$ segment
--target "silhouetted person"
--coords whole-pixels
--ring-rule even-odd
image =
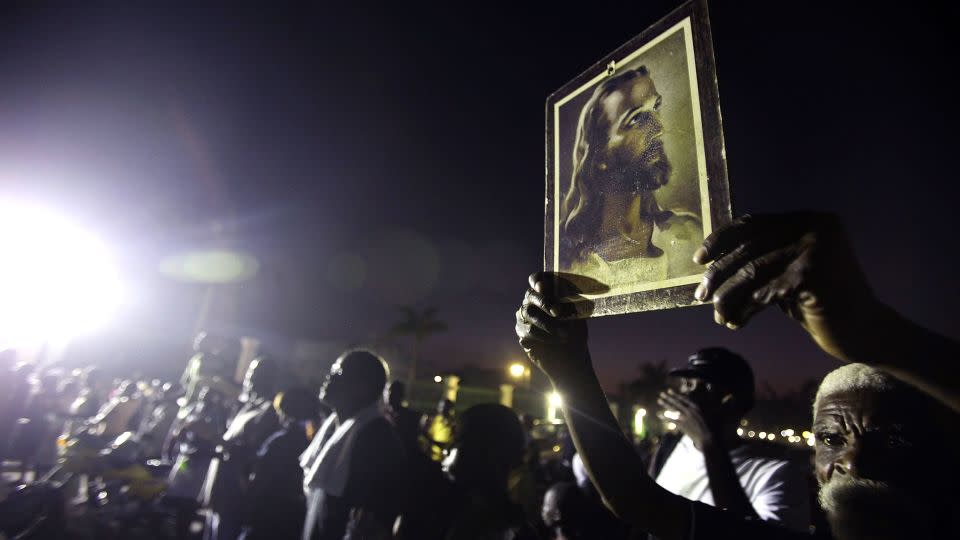
[[[26,386],[29,392],[23,404],[17,422],[12,426],[12,430],[5,435],[11,446],[10,457],[20,461],[22,472],[33,471],[39,476],[56,463],[56,441],[58,436],[57,419],[58,406],[56,388],[58,380],[54,375],[47,374],[39,377],[34,384]]]
[[[236,396],[233,390],[234,385],[232,380],[236,364],[235,357],[231,359],[231,342],[222,336],[201,332],[196,335],[193,345],[194,354],[189,360],[180,382],[186,390],[187,402],[196,400],[199,390],[205,386],[211,387],[228,396]]]
[[[680,430],[665,435],[653,460],[650,472],[660,486],[675,494],[754,518],[780,522],[794,530],[807,531],[811,522],[808,491],[808,468],[790,460],[785,447],[764,441],[745,440],[738,436],[736,430],[741,420],[754,404],[754,378],[752,370],[742,357],[726,349],[717,347],[700,350],[689,358],[686,366],[671,371],[670,376],[681,380],[679,392],[670,389],[660,395],[658,402],[664,409],[680,413],[674,421]]]
[[[174,423],[179,410],[178,399],[183,396],[184,390],[177,382],[167,382],[160,387],[149,411],[141,424],[140,435],[144,450],[144,454],[149,458],[160,458],[163,454],[163,444]]]
[[[229,411],[229,407],[220,391],[204,386],[199,392],[197,401],[189,404],[181,409],[165,444],[166,449],[170,454],[170,461],[177,459],[179,455],[184,453],[196,455],[202,455],[208,458],[212,458],[216,447],[221,441]]]
[[[475,540],[491,538],[508,538],[519,539],[536,538],[535,530],[529,523],[520,506],[510,500],[508,482],[512,472],[522,465],[524,446],[523,430],[515,413],[510,409],[498,404],[482,404],[470,408],[459,417],[450,450],[442,465],[442,475],[435,466],[419,472],[413,483],[428,486],[430,491],[424,492],[418,506],[402,518],[398,537],[404,540]]]
[[[432,416],[423,418],[423,430],[427,442],[429,454],[436,461],[442,461],[444,452],[449,446],[453,435],[455,420],[455,405],[450,399],[443,399],[438,402],[436,414]]]
[[[400,381],[393,381],[388,384],[384,393],[385,410],[387,417],[392,423],[401,442],[408,455],[420,451],[418,439],[419,439],[422,414],[407,407],[404,403],[406,395],[406,389],[404,383]]]
[[[76,417],[85,419],[90,418],[96,415],[100,409],[102,404],[107,401],[109,390],[109,380],[105,374],[98,368],[91,366],[86,369],[81,376],[81,389],[79,394],[71,405],[71,414]]]
[[[141,417],[142,396],[134,382],[126,380],[120,384],[115,393],[90,421],[94,426],[94,431],[108,438],[115,437],[127,431],[134,431],[138,428]]]
[[[381,411],[380,403],[389,371],[384,361],[369,351],[353,350],[344,353],[334,362],[319,397],[334,410],[300,459],[305,474],[303,486],[307,495],[307,513],[303,534],[303,539],[342,540],[348,533],[355,538],[363,538],[365,534],[375,538],[390,531],[402,503],[403,476],[405,467],[402,446],[392,426]]]
[[[239,400],[240,406],[224,436],[225,441],[241,444],[251,443],[258,448],[267,437],[279,428],[279,422],[272,403],[277,391],[277,384],[280,377],[280,368],[275,360],[263,355],[254,359],[249,365],[245,375]]]
[[[256,455],[267,438],[280,428],[279,418],[273,406],[279,367],[274,360],[266,357],[258,357],[252,361],[246,372],[240,397],[242,403],[237,413],[232,419],[223,436],[224,456],[212,459],[208,473],[207,504],[220,515],[220,530],[225,537],[234,538],[239,534],[242,521],[243,497]]]
[[[592,520],[593,514],[592,509],[597,503],[591,500],[572,482],[564,482],[555,484],[548,489],[544,495],[542,505],[541,518],[548,531],[548,540],[587,540],[595,538],[602,538],[609,540],[611,537],[598,534],[597,528],[598,524]]]
[[[318,415],[319,401],[315,393],[302,387],[295,387],[278,394],[274,404],[280,419],[280,429],[266,440],[258,452],[246,497],[244,540],[264,539],[293,540],[301,538],[305,515],[305,499],[303,491],[303,472],[298,460],[309,444],[307,433],[309,425]]]

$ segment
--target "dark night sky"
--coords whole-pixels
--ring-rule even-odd
[[[201,289],[166,282],[155,270],[161,257],[188,248],[229,246],[254,252],[263,265],[256,279],[226,292],[214,311],[215,324],[233,332],[351,342],[384,331],[397,316],[396,304],[436,305],[452,330],[429,341],[424,354],[437,370],[468,363],[500,367],[521,354],[512,332],[512,318],[529,274],[542,262],[543,178],[543,103],[548,94],[668,12],[677,2],[585,2],[581,8],[492,3],[301,8],[120,4],[89,6],[5,2],[0,17],[0,194],[44,202],[99,231],[119,255],[135,294],[111,331],[159,349],[188,341]],[[714,1],[711,12],[735,214],[816,207],[842,213],[879,296],[914,319],[952,336],[960,335],[951,307],[958,298],[958,282],[949,274],[955,264],[957,105],[953,76],[956,46],[948,34],[957,9],[914,3],[865,11],[828,2],[769,3]],[[759,377],[782,389],[823,373],[832,365],[790,322],[769,312],[738,333],[715,327],[707,307],[597,319],[591,326],[594,358],[607,385],[633,375],[642,361],[667,359],[678,364],[693,349],[718,343],[742,351],[754,364]],[[209,233],[213,220],[224,224],[219,236]]]

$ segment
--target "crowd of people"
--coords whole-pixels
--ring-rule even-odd
[[[0,505],[0,531],[7,533],[24,522],[6,519],[28,506],[54,527],[25,527],[43,533],[30,539],[61,531],[64,537],[105,537],[70,524],[92,505],[108,504],[121,493],[108,493],[103,479],[120,477],[119,471],[144,470],[156,477],[154,483],[127,473],[140,503],[166,507],[175,523],[168,532],[143,537],[239,539],[475,538],[511,534],[518,538],[541,538],[546,527],[539,520],[539,499],[552,483],[574,479],[569,465],[543,463],[540,441],[532,434],[534,422],[499,404],[480,404],[457,413],[455,402],[443,398],[431,414],[413,410],[407,404],[405,383],[391,379],[388,365],[375,353],[361,349],[345,351],[334,363],[320,388],[311,388],[297,381],[269,356],[256,357],[249,365],[241,385],[232,382],[236,366],[230,342],[219,336],[200,334],[194,344],[194,353],[179,381],[114,379],[95,367],[66,371],[16,363],[11,351],[4,353],[0,417],[9,436],[0,447],[5,468],[3,501]],[[36,497],[42,485],[59,494],[57,504],[17,505],[20,495]],[[128,528],[116,531],[115,537],[140,537]],[[62,515],[48,515],[62,502],[69,509]],[[202,532],[190,527],[202,522]]]
[[[562,405],[570,449],[549,463],[532,432],[533,421],[500,404],[480,404],[459,412],[454,402],[443,399],[433,415],[407,407],[404,383],[392,379],[387,364],[371,350],[351,349],[338,356],[320,389],[288,382],[279,363],[266,356],[252,361],[241,386],[232,382],[233,369],[224,339],[201,335],[180,381],[113,380],[95,367],[66,373],[13,364],[14,355],[4,352],[0,385],[0,433],[9,434],[0,446],[3,461],[18,468],[0,511],[12,512],[10,502],[30,486],[53,483],[64,469],[79,473],[55,485],[68,504],[80,504],[91,497],[89,477],[105,477],[104,468],[85,468],[70,461],[87,444],[101,455],[132,453],[134,461],[153,464],[165,471],[161,487],[139,491],[186,503],[180,507],[208,516],[204,537],[220,539],[576,539],[825,538],[950,538],[959,530],[955,428],[960,399],[956,342],[918,327],[880,302],[871,290],[837,219],[820,213],[743,217],[708,237],[694,259],[707,268],[695,298],[712,303],[716,322],[736,331],[765,306],[777,305],[841,365],[822,380],[812,407],[813,456],[738,436],[737,428],[754,403],[754,377],[750,365],[736,353],[717,347],[700,348],[670,374],[678,384],[659,395],[660,408],[674,412],[677,430],[661,437],[652,452],[640,451],[615,418],[593,370],[586,324],[560,299],[577,292],[562,274],[534,273],[516,315],[516,332],[525,351],[563,397]],[[174,528],[180,536],[191,535],[189,512]],[[17,521],[0,515],[0,529]]]

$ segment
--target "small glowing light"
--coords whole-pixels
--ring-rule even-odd
[[[673,422],[668,422],[666,426],[667,430],[675,430],[677,429],[677,425]]]
[[[737,432],[738,436],[743,436],[744,434],[744,430],[741,428],[737,428]]]
[[[767,433],[765,432],[760,432],[759,434],[759,438],[764,439],[767,437]]]
[[[437,383],[441,383],[442,381],[442,377],[438,375],[434,377],[434,381]]]
[[[559,445],[556,445],[552,448],[555,453],[556,453],[560,452],[561,448]]]
[[[757,434],[752,430],[748,432],[748,437],[753,437]]]
[[[806,439],[809,439],[813,437],[813,433],[812,433],[808,431],[803,431],[802,433],[802,437]]]
[[[794,431],[793,429],[786,429],[782,431],[781,432],[781,436],[785,437],[789,437],[793,436],[795,432]]]
[[[768,435],[768,440],[773,441],[775,438],[775,434],[771,433],[769,434]]]
[[[638,408],[635,413],[634,420],[634,435],[642,438],[645,434],[645,430],[644,419],[647,411],[643,408]]]
[[[813,438],[808,438],[807,441],[807,445],[812,447],[813,445],[814,447],[815,442]]]
[[[516,378],[520,378],[524,376],[526,372],[526,366],[521,363],[514,363],[509,366],[509,372],[512,377]]]
[[[663,416],[668,419],[673,420],[677,420],[681,417],[678,411],[674,411],[668,410],[663,412]]]
[[[558,392],[553,392],[549,394],[548,398],[550,406],[555,407],[561,407],[563,402],[562,397]]]
[[[740,425],[744,427],[748,426],[749,424],[748,420],[744,419],[743,418],[740,422]]]
[[[556,392],[552,392],[546,396],[547,404],[547,421],[551,423],[559,423],[558,412],[563,402],[561,395]]]

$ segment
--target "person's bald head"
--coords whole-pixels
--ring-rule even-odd
[[[269,357],[265,356],[259,356],[250,363],[247,369],[243,385],[245,391],[249,393],[253,393],[263,398],[270,399],[274,398],[279,371],[279,366],[276,361]]]
[[[321,390],[320,398],[340,414],[349,414],[356,410],[372,404],[381,398],[388,376],[389,370],[382,358],[367,350],[357,349],[344,352],[334,363]]]

